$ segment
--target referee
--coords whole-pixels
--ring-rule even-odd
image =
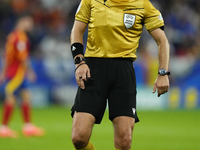
[[[89,140],[91,136],[93,125],[101,123],[107,103],[109,107],[109,119],[112,121],[114,130],[114,142],[115,150],[131,150],[132,135],[134,124],[139,121],[136,109],[136,84],[135,73],[133,63],[137,58],[136,54],[143,27],[143,25],[154,39],[157,44],[159,61],[158,76],[154,84],[153,93],[157,91],[158,97],[168,91],[169,87],[169,81],[168,76],[171,72],[168,72],[169,56],[170,47],[164,31],[164,22],[161,13],[151,4],[149,0],[82,0],[77,11],[74,24],[71,35],[71,49],[75,64],[76,64],[75,74],[77,83],[79,86],[73,107],[72,108],[73,125],[72,130],[72,141],[76,150],[95,150],[94,146]],[[88,25],[88,35],[86,52],[83,55],[83,34]]]

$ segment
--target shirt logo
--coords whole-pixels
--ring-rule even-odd
[[[124,14],[124,23],[126,28],[128,29],[132,27],[133,27],[133,26],[135,23],[136,16],[134,15],[128,14]]]
[[[160,20],[163,20],[163,18],[161,14],[158,16],[159,21]]]
[[[22,51],[26,50],[26,43],[24,41],[20,41],[17,43],[17,47],[18,51]]]

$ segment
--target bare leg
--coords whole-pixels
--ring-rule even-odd
[[[76,149],[81,149],[85,147],[86,147],[89,142],[89,140],[91,136],[93,126],[95,122],[95,120],[94,116],[88,113],[76,112],[75,113],[73,117],[72,135],[72,141]]]
[[[135,122],[135,119],[130,117],[129,117],[122,116],[118,117],[113,120],[114,134],[114,144],[116,149],[123,150],[129,150],[131,149],[132,137],[133,130]]]

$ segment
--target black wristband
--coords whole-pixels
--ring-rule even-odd
[[[73,58],[77,55],[80,54],[84,55],[83,48],[84,50],[84,48],[83,44],[79,43],[73,43],[71,46],[71,50]]]

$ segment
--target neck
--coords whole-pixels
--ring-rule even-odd
[[[17,25],[15,29],[19,31],[24,31],[24,27],[19,25],[18,26]]]

